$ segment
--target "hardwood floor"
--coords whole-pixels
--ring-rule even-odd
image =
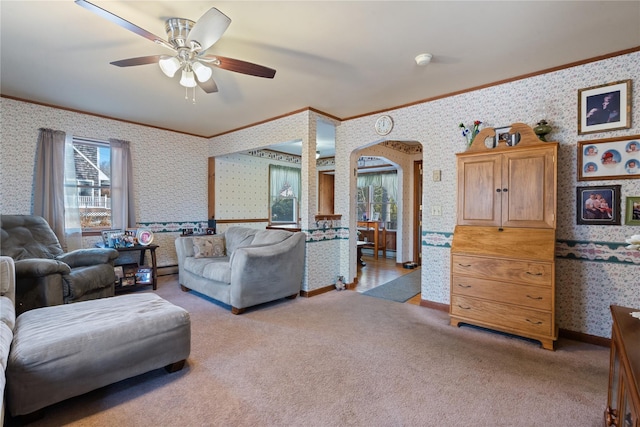
[[[395,259],[378,257],[378,261],[371,256],[363,255],[362,259],[366,264],[366,266],[358,268],[358,282],[356,286],[353,290],[361,292],[381,285],[401,276],[415,271],[415,269],[406,269],[401,266],[396,265]],[[421,300],[421,295],[419,294],[407,301],[407,303],[419,305]]]

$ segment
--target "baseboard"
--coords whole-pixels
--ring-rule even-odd
[[[572,331],[563,329],[559,329],[559,337],[570,339],[576,341],[592,344],[605,347],[611,347],[611,340],[608,338],[591,335],[579,332]]]
[[[303,291],[305,290],[300,291],[300,296],[309,298],[310,297],[319,295],[328,292],[335,290],[335,285],[330,285],[328,286],[327,286],[309,291]]]
[[[427,300],[421,299],[420,304],[420,306],[437,310],[449,313],[449,305],[447,304],[439,303]]]
[[[158,276],[163,276],[167,275],[178,274],[178,266],[176,265],[171,265],[167,266],[157,267],[157,272]]]

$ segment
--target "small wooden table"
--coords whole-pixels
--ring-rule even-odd
[[[378,260],[378,250],[383,250],[383,255],[386,259],[386,229],[384,226],[384,222],[378,221],[366,220],[368,221],[358,221],[356,226],[365,228],[368,230],[373,230],[374,234],[374,240],[373,244],[374,254],[374,259]],[[382,231],[382,241],[380,241],[379,234],[380,231]]]
[[[155,244],[150,244],[148,245],[136,245],[129,247],[121,247],[115,248],[119,253],[126,252],[136,251],[140,251],[139,264],[137,265],[141,266],[145,265],[145,257],[147,249],[150,253],[152,276],[151,284],[153,288],[153,290],[157,290],[157,271],[156,250],[159,246]],[[96,244],[100,247],[104,247],[104,244]],[[148,284],[140,284],[140,286],[148,286]],[[120,290],[123,288],[121,286],[116,290]],[[131,288],[135,288],[132,285]]]

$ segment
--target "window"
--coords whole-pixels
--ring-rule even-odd
[[[270,223],[297,223],[298,217],[298,208],[300,193],[300,186],[301,178],[300,169],[275,165],[270,165],[269,171],[270,201]]]
[[[374,218],[377,214],[379,220],[384,222],[387,229],[394,230],[397,228],[397,171],[385,173],[371,173],[358,175],[357,190],[357,218],[361,220]]]
[[[111,150],[108,142],[97,141],[74,137],[72,141],[73,151],[73,159],[75,167],[75,180],[67,180],[66,206],[73,206],[77,204],[79,212],[82,231],[89,231],[97,229],[111,228],[112,224],[111,212]]]

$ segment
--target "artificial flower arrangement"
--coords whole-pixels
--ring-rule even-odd
[[[483,123],[476,119],[471,127],[467,126],[460,122],[459,126],[462,130],[462,134],[467,140],[467,147],[470,147],[474,139],[480,131],[479,126]]]
[[[626,238],[626,243],[630,244],[625,248],[635,250],[640,250],[640,234],[636,235],[633,235],[627,239]]]

